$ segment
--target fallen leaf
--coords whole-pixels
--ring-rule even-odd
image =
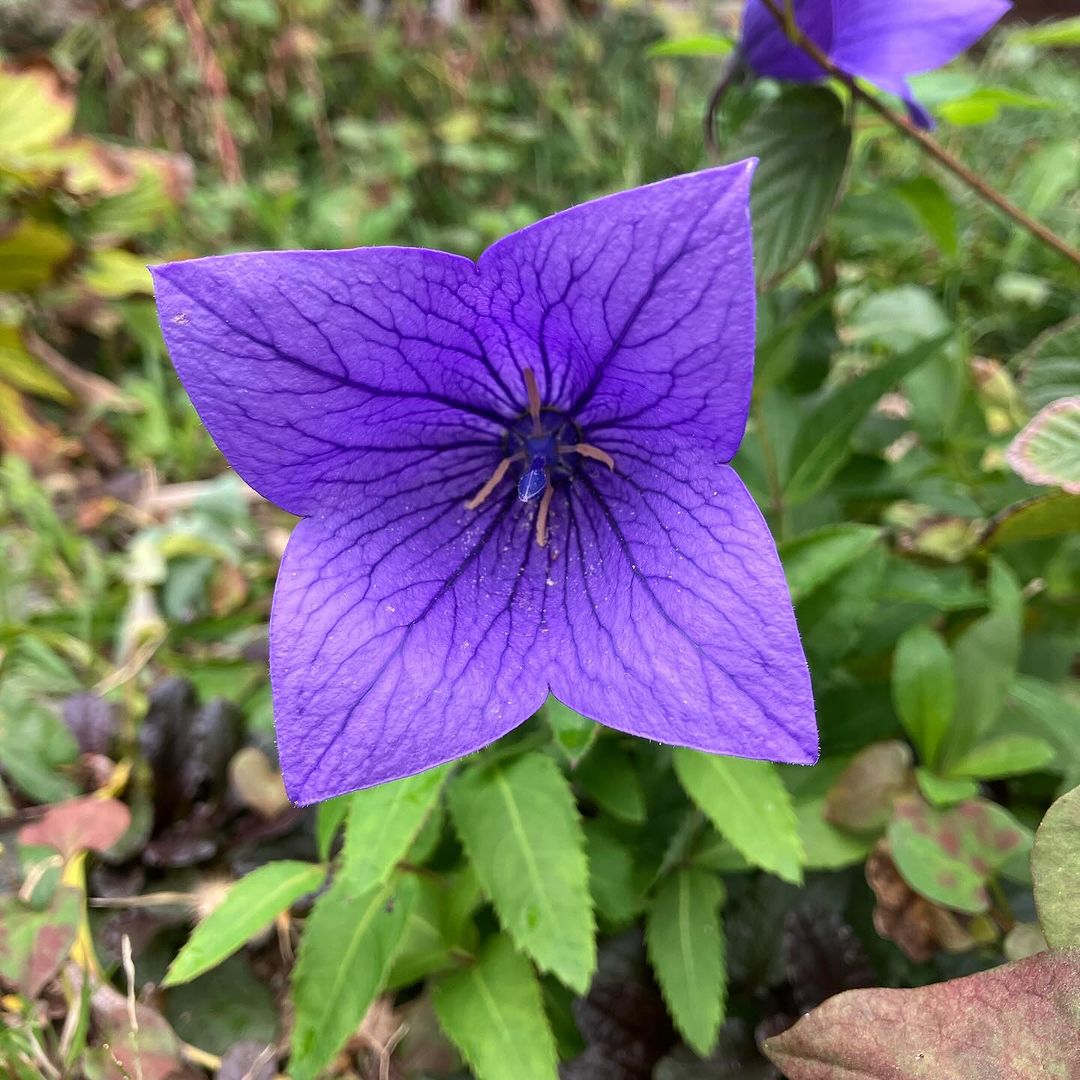
[[[1080,950],[1048,952],[967,977],[921,988],[855,990],[830,999],[783,1034],[766,1041],[763,1049],[791,1080],[840,1080],[857,1077],[861,1080],[1032,1080],[1036,1077],[1077,1078],[1080,1055]]]
[[[19,831],[19,842],[25,845],[41,844],[53,847],[67,860],[82,851],[107,851],[124,835],[131,823],[131,815],[126,805],[116,800],[89,796],[68,800],[50,807],[40,820],[25,826]]]

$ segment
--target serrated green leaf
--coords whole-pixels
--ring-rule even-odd
[[[772,763],[712,755],[677,747],[674,756],[675,771],[688,795],[710,819],[716,828],[750,862],[792,883],[801,883],[803,854],[796,818],[789,794]]]
[[[583,833],[570,787],[553,760],[535,753],[487,767],[474,767],[455,779],[448,792],[452,818],[486,894],[490,897],[499,919],[520,949],[530,954],[543,971],[550,971],[579,993],[584,993],[595,968],[596,956],[593,917]]]
[[[1060,797],[1049,809],[1037,831],[1032,852],[1032,872],[1035,901],[1041,927],[1047,942],[1053,949],[1080,948],[1080,824],[1080,786]]]
[[[726,975],[724,945],[718,909],[723,895],[721,883],[715,875],[696,867],[681,870],[661,884],[648,910],[646,924],[646,943],[650,961],[675,1024],[689,1045],[702,1057],[708,1056],[714,1045],[724,1016],[726,997]]]
[[[434,990],[434,1007],[441,1026],[469,1063],[479,1080],[557,1080],[557,1069],[555,1042],[545,1013],[539,980],[528,961],[515,951],[511,941],[497,934],[486,942],[476,963],[440,981]]]
[[[937,761],[939,751],[953,716],[955,705],[955,679],[952,656],[942,638],[927,626],[919,625],[906,632],[898,642],[893,662],[892,683],[893,700],[902,725],[924,761],[932,765]]]
[[[445,765],[410,777],[360,791],[351,796],[341,860],[340,877],[347,882],[355,894],[363,893],[387,880],[398,861],[404,857],[435,805],[451,767]]]
[[[954,763],[948,770],[950,777],[980,780],[990,780],[1021,775],[1037,771],[1052,762],[1055,757],[1055,749],[1044,740],[1037,737],[1011,733],[978,745]]]
[[[339,878],[317,901],[303,927],[297,960],[292,977],[292,999],[296,1011],[289,1068],[291,1080],[314,1080],[358,1026],[382,987],[403,934],[415,892],[414,880],[405,876],[357,896],[349,882]]]
[[[843,105],[835,93],[825,87],[800,87],[788,89],[753,116],[739,132],[731,146],[725,148],[725,157],[732,162],[756,155],[760,160],[752,188],[751,209],[754,228],[755,261],[758,280],[766,286],[798,263],[818,239],[837,200],[847,166],[851,144],[851,131]]]
[[[880,399],[903,379],[937,354],[947,339],[946,334],[920,343],[911,349],[893,357],[866,374],[831,391],[809,410],[795,435],[789,459],[790,465],[786,496],[792,502],[801,502],[819,490],[840,468],[852,453],[851,437]]]
[[[230,888],[223,902],[199,923],[170,966],[162,982],[165,987],[186,983],[219,964],[291,907],[300,898],[317,890],[325,879],[326,867],[298,861],[285,860],[265,864],[236,881]]]

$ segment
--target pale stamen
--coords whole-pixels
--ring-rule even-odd
[[[537,514],[536,525],[536,543],[542,548],[546,546],[547,540],[547,522],[553,493],[553,489],[550,480],[541,498]]]
[[[489,479],[477,493],[465,503],[465,508],[471,511],[482,505],[504,479],[511,465],[524,459],[524,454],[519,452],[500,461]]]
[[[580,443],[568,446],[558,446],[558,453],[576,453],[606,465],[610,470],[615,471],[615,462],[611,455],[593,445],[584,443]]]
[[[524,380],[526,385],[528,401],[528,410],[533,422],[534,435],[541,435],[543,431],[540,418],[541,412],[541,399],[534,372],[531,368],[525,368],[523,372]]]

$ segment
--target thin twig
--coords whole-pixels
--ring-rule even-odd
[[[1080,267],[1080,252],[1048,228],[1007,199],[1003,194],[989,185],[971,169],[948,151],[936,140],[873,95],[861,88],[854,78],[840,68],[812,41],[806,37],[777,0],[762,0],[763,4],[780,23],[790,41],[814,60],[824,72],[848,85],[856,98],[866,104],[893,127],[917,143],[921,149],[967,185],[981,197],[1046,245]]]

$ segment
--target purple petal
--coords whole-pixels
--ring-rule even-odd
[[[846,74],[866,80],[903,99],[917,124],[923,127],[933,126],[929,116],[913,98],[906,81],[909,76],[942,67],[970,47],[1011,8],[1005,0],[795,0],[794,7],[797,24]],[[747,60],[757,73],[784,80],[813,82],[822,79],[821,67],[787,39],[776,17],[758,0],[748,0],[744,17],[742,51]]]
[[[271,671],[276,729],[282,766],[290,798],[302,804],[415,773],[486,746],[535,712],[547,697],[540,611],[545,586],[541,555],[527,522],[523,528],[513,490],[475,512],[467,512],[453,477],[466,458],[448,461],[397,497],[388,484],[381,497],[367,499],[362,516],[333,516],[303,520],[291,537],[279,574],[271,620]]]
[[[617,425],[647,434],[678,425],[683,441],[730,460],[738,448],[746,422],[752,378],[755,310],[747,194],[756,162],[748,161],[671,179],[587,203],[544,220],[496,243],[479,259],[481,273],[495,282],[490,311],[504,349],[519,368],[534,368],[546,405],[567,412],[591,432]]]
[[[154,269],[159,317],[174,365],[206,426],[231,465],[260,493],[293,513],[306,514],[358,500],[368,478],[419,469],[439,447],[466,447],[489,442],[500,430],[508,398],[475,330],[476,269],[472,261],[439,252],[407,249],[370,249],[334,252],[253,253],[175,263]]]
[[[817,759],[817,738],[809,676],[784,577],[768,529],[751,497],[731,468],[679,448],[675,438],[660,452],[643,450],[631,437],[620,436],[610,444],[619,472],[584,474],[559,524],[556,566],[563,566],[557,584],[569,639],[552,660],[552,692],[572,708],[607,725],[640,736],[712,752],[809,764]]]

